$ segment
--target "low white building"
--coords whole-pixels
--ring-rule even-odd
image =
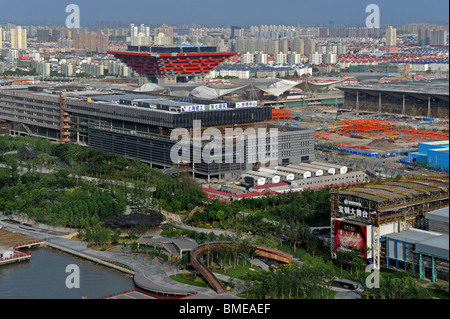
[[[14,256],[14,252],[12,248],[7,248],[3,246],[0,246],[0,261],[12,258]]]

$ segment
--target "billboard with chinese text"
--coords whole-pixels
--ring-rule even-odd
[[[358,224],[350,223],[346,221],[340,220],[334,220],[334,251],[342,250],[346,250],[346,251],[354,249],[361,251],[361,256],[367,259],[367,226]]]

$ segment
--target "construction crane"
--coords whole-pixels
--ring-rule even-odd
[[[338,109],[336,112],[336,117],[334,121],[333,128],[331,132],[334,133],[335,133],[337,128],[336,125],[336,124],[338,120],[338,118],[342,111]]]

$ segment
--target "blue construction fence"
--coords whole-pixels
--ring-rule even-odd
[[[425,168],[432,171],[444,172],[448,173],[449,171],[448,167],[446,168],[441,168],[437,169],[437,168],[430,166],[426,166],[422,161],[422,164],[418,164],[421,162],[413,162],[409,161],[409,157],[404,157],[406,158],[399,159],[398,162],[400,162],[402,164],[408,165],[414,167],[416,167]]]
[[[365,156],[370,157],[379,158],[381,157],[380,153],[366,150],[355,149],[347,147],[327,146],[315,144],[315,147],[323,149],[327,149],[332,150],[349,153],[352,154]]]
[[[385,153],[385,155],[383,156],[388,157],[392,157],[404,155],[408,155],[408,154],[413,151],[402,151],[404,152],[389,153]]]

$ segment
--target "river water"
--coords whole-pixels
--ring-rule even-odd
[[[105,297],[111,294],[118,293],[128,290],[137,288],[134,284],[132,277],[126,274],[65,253],[55,249],[44,247],[30,249],[31,259],[27,261],[0,266],[0,299],[80,299],[84,296],[91,298],[100,298]],[[79,266],[79,288],[67,288],[66,283],[67,277],[73,278],[74,272],[69,270],[66,273],[66,267],[72,264]]]

